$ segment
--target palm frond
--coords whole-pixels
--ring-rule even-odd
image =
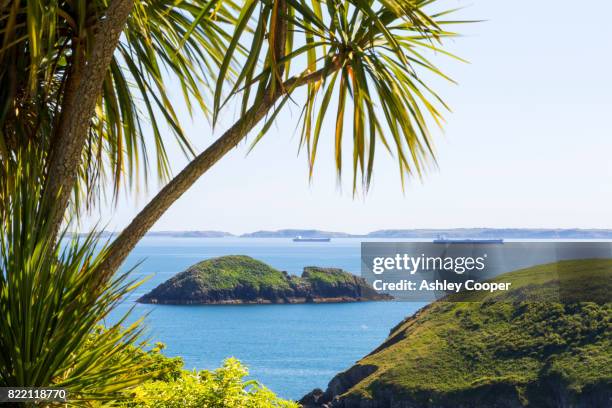
[[[66,388],[72,398],[84,399],[101,398],[108,399],[119,398],[127,388],[138,385],[148,378],[140,360],[132,353],[122,353],[128,348],[138,344],[142,329],[139,320],[128,325],[126,316],[96,336],[95,344],[90,342],[91,336],[116,305],[140,283],[129,279],[128,272],[103,281],[96,268],[105,255],[105,248],[94,235],[68,237],[65,232],[61,241],[56,241],[48,217],[44,216],[46,206],[53,205],[42,198],[41,183],[40,154],[29,148],[16,156],[19,167],[11,169],[14,183],[4,185],[0,231],[0,334],[0,386],[54,386]]]
[[[279,67],[298,76],[324,69],[329,71],[322,79],[307,84],[306,98],[300,118],[301,144],[306,148],[311,178],[321,140],[321,134],[327,111],[337,101],[332,145],[337,173],[341,175],[344,139],[350,134],[352,145],[353,192],[361,184],[366,191],[369,187],[374,169],[375,147],[379,142],[396,157],[401,176],[420,176],[429,163],[436,162],[430,126],[443,126],[442,112],[449,109],[441,98],[428,84],[433,76],[453,81],[429,59],[433,56],[445,56],[463,61],[445,49],[443,41],[457,35],[446,26],[462,22],[446,19],[454,10],[439,10],[437,0],[404,1],[386,0],[334,0],[324,1],[286,0],[288,7],[282,17],[286,20],[287,30],[293,34],[291,41],[287,40],[284,57],[277,59],[271,58],[270,47],[264,40],[274,27],[274,2],[248,2],[240,17],[221,67],[229,67],[231,61],[240,60],[239,75],[224,99],[223,94],[226,87],[226,70],[220,69],[215,92],[214,112],[215,118],[231,98],[241,98],[243,110],[261,103],[265,90],[274,85]],[[248,45],[249,54],[241,60],[237,55],[244,40]],[[274,120],[278,114],[276,109],[267,121]],[[254,27],[252,36],[246,29],[250,24]],[[344,123],[351,116],[351,124]],[[261,140],[261,133],[254,142]]]
[[[174,110],[174,102],[181,97],[192,115],[208,116],[207,96],[213,84],[229,38],[222,27],[231,25],[236,4],[230,1],[212,0],[205,2],[190,0],[136,0],[119,46],[108,70],[96,112],[89,131],[87,157],[80,172],[80,182],[75,188],[75,198],[90,204],[109,183],[114,198],[123,186],[136,190],[155,168],[160,181],[166,180],[171,175],[166,146],[175,141],[189,158],[194,154],[193,147],[183,129],[180,115]],[[53,133],[60,119],[61,105],[67,78],[77,65],[86,61],[96,24],[101,19],[108,4],[106,0],[70,2],[13,0],[0,7],[0,161],[14,160],[14,152],[34,139],[42,146],[49,147],[53,142]],[[146,137],[150,128],[152,137]]]

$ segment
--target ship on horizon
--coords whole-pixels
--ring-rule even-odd
[[[294,242],[330,242],[332,238],[318,237],[306,237],[298,236],[294,238],[293,239]]]

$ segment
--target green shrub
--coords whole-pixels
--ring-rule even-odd
[[[223,366],[213,371],[202,371],[198,373],[182,370],[178,378],[172,379],[149,381],[134,389],[131,398],[125,403],[125,407],[134,408],[267,408],[271,407],[286,408],[298,408],[296,403],[278,398],[273,392],[252,380],[244,380],[249,371],[237,359],[229,358],[224,362]],[[168,360],[174,361],[154,351],[149,355],[159,364],[167,366]]]

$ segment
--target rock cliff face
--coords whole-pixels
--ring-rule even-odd
[[[390,296],[379,294],[361,278],[339,269],[331,268],[305,267],[301,277],[288,275],[252,258],[245,256],[225,256],[201,262],[178,274],[160,285],[142,297],[138,301],[142,303],[171,304],[247,304],[270,303],[314,303],[389,300]]]
[[[383,344],[352,367],[334,377],[325,391],[317,389],[308,394],[300,401],[304,407],[349,408],[514,408],[522,407],[553,408],[612,408],[612,260],[568,261],[521,270],[501,276],[496,280],[511,282],[513,290],[500,294],[488,294],[475,298],[460,294],[449,297],[453,302],[436,302],[422,309],[396,326]]]

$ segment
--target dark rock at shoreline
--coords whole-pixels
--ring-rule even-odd
[[[288,303],[322,303],[391,300],[392,296],[379,294],[362,278],[336,268],[305,267],[301,277],[290,275],[283,271],[279,271],[261,262],[246,256],[225,256],[207,260],[194,265],[163,283],[139,299],[139,303],[168,304],[265,304]]]

